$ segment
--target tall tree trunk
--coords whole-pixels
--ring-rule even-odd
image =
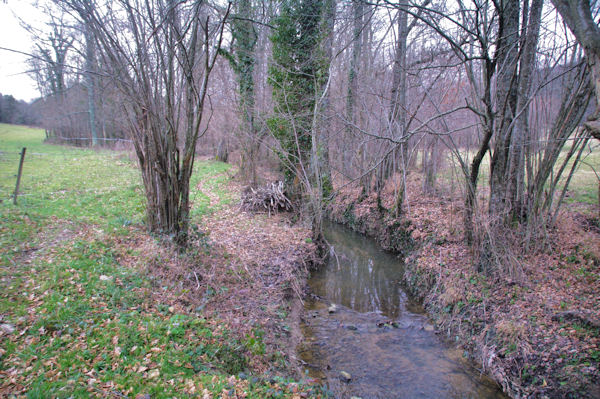
[[[492,80],[495,73],[494,61],[489,58],[484,58],[481,69],[482,79],[481,83],[482,91],[482,95],[483,111],[479,113],[483,134],[483,138],[475,156],[465,174],[465,211],[464,215],[465,237],[468,244],[473,245],[475,238],[474,219],[477,202],[477,190],[480,167],[486,154],[490,148],[490,144],[494,131],[494,113],[492,101]],[[467,76],[474,88],[478,86],[477,80],[472,69],[466,68]]]
[[[358,83],[359,63],[362,51],[362,40],[364,8],[363,0],[352,0],[353,22],[353,31],[351,53],[348,74],[348,88],[346,102],[346,118],[348,122],[346,129],[347,136],[353,140],[356,138],[354,136],[355,128],[352,126],[358,123],[356,115],[356,99],[358,88]],[[369,192],[370,176],[367,174],[362,177],[360,182],[364,192]],[[364,167],[363,159],[360,155],[357,160],[359,165],[359,171]],[[363,149],[361,144],[361,151]]]
[[[527,22],[527,1],[524,2],[525,8],[523,12],[523,32],[522,39],[524,43],[521,52],[518,86],[517,116],[513,132],[513,139],[510,147],[507,174],[509,179],[505,196],[505,201],[509,204],[511,213],[510,218],[514,220],[520,220],[524,217],[525,171],[525,145],[530,140],[529,127],[529,105],[531,98],[532,74],[535,67],[537,46],[538,42],[543,4],[543,0],[532,0]]]
[[[260,140],[255,121],[255,96],[254,73],[256,62],[255,50],[258,37],[252,21],[252,0],[237,0],[236,5],[236,13],[232,23],[233,47],[234,54],[230,56],[230,60],[238,79],[240,99],[240,109],[242,116],[241,138],[242,146],[242,160],[240,168],[245,175],[246,180],[253,185],[257,185],[257,159],[260,146]]]
[[[407,117],[406,102],[406,91],[407,73],[406,69],[408,28],[408,15],[404,8],[398,8],[398,35],[392,73],[393,82],[391,92],[391,105],[389,117],[389,121],[393,126],[392,131],[393,139],[399,140],[404,138],[404,131]],[[406,7],[405,4],[400,7]]]
[[[388,120],[393,141],[402,141],[386,158],[381,164],[381,170],[378,174],[377,190],[379,194],[385,183],[385,181],[399,169],[404,173],[407,172],[405,168],[408,156],[408,144],[406,135],[407,105],[406,97],[407,87],[407,72],[406,68],[407,52],[407,42],[409,30],[408,25],[408,14],[406,10],[407,4],[401,4],[398,9],[397,24],[398,34],[392,73],[392,82],[390,110]],[[395,211],[400,213],[405,197],[405,179],[403,178],[399,188],[395,204]]]
[[[489,213],[493,223],[503,224],[506,220],[506,215],[510,213],[512,204],[507,203],[506,196],[508,185],[515,181],[508,173],[510,150],[513,137],[513,121],[516,115],[517,98],[518,96],[517,73],[519,53],[519,0],[501,0],[499,14],[499,31],[496,88],[496,117],[494,129],[495,144],[490,166],[490,188]]]
[[[336,0],[324,0],[323,7],[322,35],[323,37],[322,48],[324,63],[321,80],[320,93],[323,93],[323,99],[321,104],[319,126],[317,127],[318,131],[318,162],[322,183],[323,193],[323,197],[327,198],[331,195],[333,188],[333,184],[331,174],[329,150],[329,130],[328,122],[331,116],[331,98],[329,65],[331,65],[333,53],[333,43],[336,12]]]
[[[95,43],[89,28],[86,26],[85,36],[86,44],[86,55],[85,59],[86,65],[86,77],[88,101],[88,109],[89,123],[93,147],[98,145],[98,138],[96,122],[96,109],[95,92],[96,80],[94,75],[95,73]]]
[[[583,139],[580,135],[576,135],[571,149],[565,158],[564,165],[556,171],[555,167],[565,143],[581,121],[588,106],[593,92],[592,84],[587,73],[581,68],[574,78],[569,80],[567,85],[569,89],[564,91],[560,108],[548,135],[549,139],[544,149],[542,158],[534,176],[528,183],[528,212],[529,216],[528,223],[531,237],[535,235],[532,229],[537,228],[536,224],[543,213],[548,211],[552,203],[555,187],[567,162],[576,150],[576,142]]]

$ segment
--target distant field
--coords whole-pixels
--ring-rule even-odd
[[[600,143],[596,140],[592,140],[586,147],[568,189],[569,193],[565,200],[566,203],[583,203],[595,205],[598,204],[598,188],[600,173]],[[454,154],[448,152],[445,160],[445,164],[439,174],[440,181],[456,189],[463,189],[463,182],[458,160]],[[488,152],[484,158],[480,170],[480,175],[479,180],[481,187],[487,187],[489,183],[489,168],[490,158]],[[562,175],[560,187],[561,187],[569,173],[574,160],[571,160]],[[557,172],[562,162],[568,151],[564,150],[556,165],[555,169]],[[476,151],[463,152],[463,156],[469,156],[468,160],[470,163]],[[460,178],[458,187],[454,183]],[[421,154],[419,154],[417,159],[421,160]]]
[[[43,130],[11,125],[0,124],[0,199],[5,203],[10,202],[14,191],[20,151],[22,147],[27,147],[19,198],[20,207],[44,216],[53,216],[61,218],[69,218],[92,223],[109,224],[115,226],[142,222],[144,217],[144,196],[140,173],[130,153],[46,144],[42,143],[45,136]],[[192,186],[212,175],[219,175],[229,169],[229,165],[217,162],[196,162],[195,170],[192,180]],[[194,204],[192,214],[198,216],[207,211],[211,200],[204,193],[191,189],[191,200]],[[218,188],[226,176],[217,176],[208,180],[208,188],[214,189],[216,194],[226,200],[226,193]]]
[[[141,222],[143,217],[144,203],[140,176],[127,154],[70,147],[43,144],[44,133],[40,130],[0,124],[0,149],[5,157],[0,164],[0,197],[5,203],[9,202],[13,193],[18,163],[18,153],[22,147],[27,147],[22,177],[19,201],[21,209],[27,209],[41,216],[52,216],[94,223],[106,223]]]

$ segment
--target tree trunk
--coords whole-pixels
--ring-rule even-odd
[[[516,115],[516,110],[518,94],[517,89],[517,72],[519,53],[519,0],[504,0],[500,2],[499,19],[499,31],[496,88],[496,115],[494,129],[495,144],[491,162],[489,212],[493,224],[504,224],[507,214],[511,212],[512,204],[506,202],[506,194],[510,184],[516,180],[512,176],[508,176],[510,151],[513,135],[513,121]]]
[[[255,50],[258,37],[252,21],[252,0],[239,0],[236,4],[236,15],[232,24],[232,29],[234,53],[230,60],[238,79],[238,86],[240,97],[240,109],[242,116],[241,138],[242,146],[242,153],[240,169],[244,175],[245,179],[253,186],[257,186],[257,158],[260,146],[260,140],[255,121],[255,96],[254,73],[256,62]]]
[[[406,66],[407,52],[408,24],[408,13],[402,8],[398,8],[398,35],[395,56],[393,66],[393,82],[391,92],[391,107],[389,116],[389,120],[392,125],[393,139],[397,140],[404,139],[405,131],[404,132],[407,116],[406,102],[407,76]]]
[[[123,101],[123,111],[127,116],[132,140],[139,162],[147,200],[147,226],[151,232],[167,236],[179,245],[186,245],[189,222],[189,188],[210,73],[215,65],[217,52],[222,43],[224,26],[230,8],[213,26],[209,26],[209,19],[202,17],[204,4],[198,1],[181,13],[180,3],[175,0],[164,2],[143,2],[136,0],[123,0],[112,8],[100,10],[91,2],[83,0],[70,0],[65,2],[90,30],[95,41],[106,74],[111,76],[127,101]]]
[[[532,220],[528,221],[530,231],[536,227],[537,219],[551,206],[554,189],[567,162],[573,155],[576,148],[575,143],[582,138],[576,135],[571,149],[567,155],[563,166],[556,172],[555,167],[557,161],[566,142],[580,123],[589,104],[593,89],[591,83],[583,70],[567,85],[570,89],[564,91],[560,108],[550,132],[548,142],[545,146],[542,159],[540,160],[537,172],[528,184],[528,214]],[[550,183],[548,188],[548,181],[555,173]],[[533,236],[533,232],[529,234]]]
[[[329,68],[324,68],[320,91],[324,96],[321,106],[318,130],[318,162],[321,176],[323,191],[323,197],[328,198],[333,190],[333,184],[331,174],[329,151],[329,130],[328,121],[330,120],[331,96],[330,83]],[[325,64],[328,66],[332,63],[333,47],[333,40],[336,12],[336,0],[324,0],[323,7],[322,35],[324,39],[322,44]]]
[[[584,125],[595,139],[600,140],[600,51],[593,51],[592,49],[586,50],[586,57],[588,65],[589,65],[595,89],[596,104],[596,110]]]
[[[89,123],[93,147],[98,145],[98,138],[96,122],[96,112],[95,89],[95,78],[94,74],[95,60],[95,45],[92,34],[86,25],[85,39],[86,41],[86,54],[85,58],[86,66],[86,77],[88,100],[88,109]]]
[[[429,143],[423,148],[423,163],[422,161],[424,179],[423,182],[423,191],[427,193],[434,193],[435,189],[435,183],[437,170],[438,166],[437,163],[436,150],[437,138],[433,137],[429,139]]]
[[[527,22],[526,7],[523,13],[524,25],[522,38],[524,42],[520,62],[518,87],[517,116],[513,133],[513,139],[510,147],[508,163],[507,176],[510,179],[507,184],[507,191],[505,195],[505,200],[511,210],[510,220],[520,220],[524,217],[525,169],[525,145],[530,140],[529,129],[529,105],[531,98],[532,74],[535,67],[537,46],[538,42],[543,4],[543,0],[533,0],[529,13],[529,21]]]
[[[465,233],[465,237],[468,244],[472,245],[475,237],[473,220],[475,211],[477,187],[480,167],[484,157],[489,148],[489,144],[493,134],[492,126],[488,124],[484,133],[484,137],[479,149],[472,162],[470,168],[470,172],[466,184],[465,211],[464,217]],[[491,115],[489,120],[491,121]]]
[[[388,161],[381,175],[382,180],[377,187],[382,187],[387,179],[400,168],[403,173],[403,179],[396,198],[394,211],[398,214],[401,212],[405,197],[405,180],[406,166],[408,158],[408,138],[406,134],[407,104],[406,98],[407,84],[407,72],[406,68],[407,52],[407,42],[409,30],[408,25],[408,12],[403,8],[408,6],[403,4],[398,10],[398,37],[396,45],[396,50],[393,67],[393,83],[391,93],[391,100],[392,98],[389,120],[394,141],[402,141],[400,145],[391,153]]]
[[[350,63],[348,73],[348,86],[346,104],[346,118],[348,122],[346,129],[347,136],[354,140],[354,135],[355,129],[352,125],[357,124],[357,120],[355,106],[358,87],[358,82],[359,62],[362,51],[362,37],[364,9],[363,0],[352,0],[353,22],[353,39],[351,51]],[[364,192],[368,192],[370,187],[370,179],[367,173],[359,180]],[[363,172],[364,164],[362,154],[364,150],[363,145],[360,146],[358,159],[359,171]]]

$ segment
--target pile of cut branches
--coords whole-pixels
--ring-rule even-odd
[[[283,210],[288,211],[292,209],[292,203],[287,197],[284,192],[284,186],[282,181],[278,181],[270,183],[265,186],[257,188],[247,187],[243,192],[241,196],[241,209],[245,211],[258,212],[265,211],[269,213]]]

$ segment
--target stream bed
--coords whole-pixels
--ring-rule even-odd
[[[421,306],[410,298],[402,288],[403,263],[397,256],[381,249],[375,241],[337,224],[327,223],[324,227],[325,236],[332,248],[328,263],[321,269],[313,273],[309,281],[310,294],[306,301],[302,327],[304,341],[298,348],[298,353],[309,376],[327,385],[336,398],[484,398],[506,398],[497,385],[478,371],[473,363],[463,359],[462,352],[443,342],[436,334]]]

